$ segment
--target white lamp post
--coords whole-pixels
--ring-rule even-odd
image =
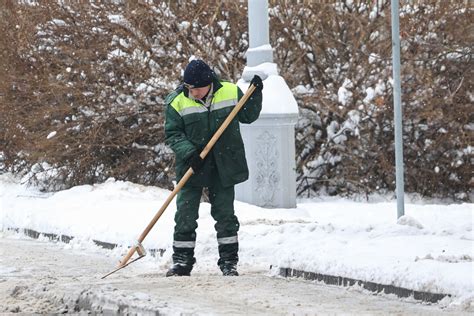
[[[296,101],[291,91],[283,78],[278,75],[277,65],[273,63],[272,49],[269,40],[268,0],[248,0],[249,30],[249,48],[246,55],[247,63],[241,79],[238,83],[243,92],[248,88],[249,82],[256,73],[264,80],[263,101],[263,106],[261,114],[258,120],[250,125],[242,124],[241,131],[244,141],[246,153],[246,157],[250,172],[250,178],[245,182],[236,186],[236,196],[237,200],[264,207],[273,208],[296,208],[295,138],[294,128],[298,117],[298,109]]]

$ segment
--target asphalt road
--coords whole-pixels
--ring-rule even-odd
[[[463,315],[468,313],[452,309],[443,309],[440,304],[429,305],[405,299],[401,300],[394,296],[375,295],[357,288],[343,288],[335,286],[329,286],[299,279],[288,279],[272,276],[266,271],[257,271],[241,268],[239,277],[223,277],[216,271],[197,270],[191,277],[164,278],[164,269],[155,265],[149,260],[139,261],[120,273],[115,274],[104,280],[99,278],[116,265],[117,259],[105,250],[89,248],[82,249],[60,243],[34,240],[0,233],[0,313],[91,313],[99,312],[111,314],[190,315],[298,315],[332,314]]]

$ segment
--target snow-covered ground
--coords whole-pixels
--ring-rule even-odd
[[[79,315],[95,314],[106,315],[260,315],[371,315],[418,315],[469,316],[469,312],[452,307],[440,308],[439,304],[422,304],[412,299],[399,299],[393,295],[374,295],[359,287],[345,287],[331,286],[301,279],[289,279],[273,276],[267,271],[260,271],[242,267],[240,277],[223,277],[218,270],[196,272],[189,278],[165,278],[162,272],[156,269],[153,260],[142,260],[128,267],[125,273],[116,274],[104,280],[99,278],[116,262],[112,252],[78,243],[71,249],[60,243],[54,243],[44,240],[36,241],[18,234],[0,233],[0,249],[9,255],[0,257],[0,314],[12,312],[24,315],[73,313]]]
[[[240,245],[240,267],[243,271],[254,270],[269,270],[270,266],[290,268],[392,285],[427,292],[449,294],[440,304],[454,306],[466,311],[474,311],[474,263],[473,204],[450,204],[406,203],[405,216],[396,221],[396,201],[358,202],[340,199],[327,198],[314,200],[301,200],[296,209],[265,209],[239,202],[234,205],[241,224],[239,235]],[[27,188],[9,174],[2,174],[0,178],[0,192],[1,200],[0,221],[3,232],[9,228],[28,228],[41,232],[70,235],[77,239],[67,247],[90,244],[91,239],[126,245],[132,244],[144,229],[170,192],[159,188],[143,186],[111,179],[105,183],[91,186],[86,185],[55,193],[42,193],[34,188]],[[209,204],[201,203],[196,252],[197,263],[193,272],[199,275],[217,272],[217,244]],[[162,257],[141,259],[154,261],[155,270],[164,273],[171,263],[171,251],[175,206],[174,201],[142,244],[147,248],[167,249]],[[116,252],[118,261],[121,256]],[[121,274],[126,275],[126,269]]]

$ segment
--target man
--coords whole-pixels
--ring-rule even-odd
[[[207,64],[201,60],[193,60],[187,66],[184,73],[184,83],[166,97],[166,115],[165,132],[166,142],[176,154],[176,174],[178,182],[190,166],[194,173],[178,194],[173,246],[173,265],[165,276],[189,276],[195,262],[194,253],[198,213],[203,188],[208,187],[211,209],[211,214],[216,221],[216,226],[219,256],[218,264],[224,276],[238,276],[237,268],[238,258],[238,236],[239,222],[234,213],[234,185],[248,179],[248,169],[245,157],[244,147],[238,123],[251,123],[257,119],[261,111],[263,82],[257,75],[250,81],[257,88],[221,136],[204,160],[199,155],[200,153],[243,95],[238,86],[229,82],[219,80]]]

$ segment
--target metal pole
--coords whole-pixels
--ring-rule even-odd
[[[269,27],[268,4],[268,0],[248,0],[248,11],[249,33],[249,48],[246,54],[247,60],[247,66],[253,67],[265,62],[273,62],[273,52],[269,42]]]
[[[391,0],[391,7],[392,29],[392,50],[393,72],[393,90],[394,110],[395,132],[395,151],[396,173],[396,185],[397,207],[397,219],[404,215],[404,182],[403,149],[402,126],[401,90],[400,75],[400,48],[399,25],[399,0]]]

